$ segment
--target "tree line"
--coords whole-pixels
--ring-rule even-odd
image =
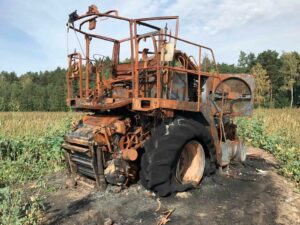
[[[255,100],[256,106],[273,108],[290,107],[300,107],[300,55],[296,52],[284,52],[280,55],[277,51],[271,50],[267,50],[258,54],[241,52],[237,64],[228,64],[224,63],[218,64],[219,73],[250,73],[254,75],[256,79]],[[0,111],[64,111],[68,110],[66,103],[66,76],[67,70],[63,68],[58,68],[52,71],[46,71],[37,73],[33,72],[28,72],[20,76],[13,72],[8,72],[4,71],[0,72]]]
[[[0,111],[67,111],[66,100],[66,77],[67,69],[58,68],[52,71],[47,71],[36,73],[28,72],[18,77],[15,72],[6,72],[4,71],[0,73]]]

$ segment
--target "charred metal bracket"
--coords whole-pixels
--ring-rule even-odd
[[[75,11],[70,14],[69,13],[69,18],[68,23],[69,23],[73,24],[79,17],[78,13],[77,15],[77,10],[75,10]]]
[[[98,188],[102,191],[104,191],[106,189],[107,185],[104,174],[103,156],[103,154],[101,146],[95,147],[94,145],[89,148],[94,151],[93,162],[93,169],[95,174],[97,185]]]

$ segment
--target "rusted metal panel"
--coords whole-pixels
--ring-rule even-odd
[[[255,86],[254,76],[247,74],[222,74],[218,80],[214,84],[214,95],[216,103],[219,108],[221,107],[221,100],[222,98],[226,99],[226,103],[222,106],[223,108],[223,112],[231,114],[233,116],[249,116],[252,114],[254,102],[254,84]]]
[[[197,103],[195,102],[180,101],[174,100],[165,99],[149,98],[134,98],[132,103],[132,107],[134,110],[143,111],[149,111],[161,108],[164,109],[173,109],[189,111],[197,111]]]

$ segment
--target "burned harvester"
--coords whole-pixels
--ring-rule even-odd
[[[85,43],[85,49],[80,45],[82,51],[68,54],[69,64],[67,78],[67,103],[73,110],[89,112],[66,137],[62,146],[66,153],[66,160],[72,173],[93,179],[99,188],[104,188],[107,183],[125,186],[140,179],[142,185],[162,196],[194,187],[200,184],[202,179],[216,170],[229,164],[231,160],[245,160],[245,147],[236,135],[236,126],[233,122],[233,117],[251,115],[253,106],[254,80],[252,76],[247,74],[219,74],[212,49],[180,38],[178,34],[178,17],[174,16],[133,19],[119,16],[116,10],[100,13],[97,7],[92,4],[85,15],[79,15],[75,12],[69,15],[68,29],[75,34],[80,43],[80,36]],[[97,27],[102,31],[112,30],[119,34],[127,33],[127,37],[118,38],[105,35],[97,31]],[[111,46],[112,56],[108,57],[102,56]],[[111,27],[104,24],[108,21],[112,22]],[[98,42],[102,44],[97,47],[92,45]]]

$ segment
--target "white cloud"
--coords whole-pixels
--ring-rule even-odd
[[[223,0],[219,1],[215,0],[177,0],[171,7],[166,10],[166,12],[172,12],[179,15],[188,23],[193,27],[212,34],[215,34],[227,29],[239,27],[249,23],[253,23],[255,21],[261,21],[270,20],[282,15],[293,13],[299,13],[300,9],[300,0],[245,0],[241,1],[233,0]]]
[[[297,40],[300,35],[299,25],[300,21],[300,0],[192,0],[118,0],[114,1],[106,0],[101,1],[87,0],[83,1],[65,0],[58,1],[46,0],[42,1],[32,0],[0,0],[0,25],[4,30],[7,21],[14,27],[18,28],[32,38],[36,44],[34,47],[27,45],[26,40],[22,42],[17,39],[11,40],[9,36],[0,36],[2,47],[8,43],[15,46],[22,45],[22,48],[5,48],[1,53],[8,56],[0,61],[0,69],[15,70],[20,73],[30,69],[35,71],[54,68],[58,65],[66,67],[66,22],[68,18],[68,14],[77,9],[79,14],[86,12],[89,5],[97,4],[101,12],[111,9],[118,9],[121,16],[126,16],[132,18],[169,15],[180,15],[180,36],[216,49],[218,61],[235,62],[240,50],[260,52],[268,48],[279,50],[299,50],[300,47]],[[39,56],[29,54],[32,48],[39,48],[36,54],[43,53]],[[18,67],[13,65],[11,61],[19,61]],[[120,31],[120,27],[111,27],[111,30]],[[24,57],[23,51],[28,53],[28,57]]]

